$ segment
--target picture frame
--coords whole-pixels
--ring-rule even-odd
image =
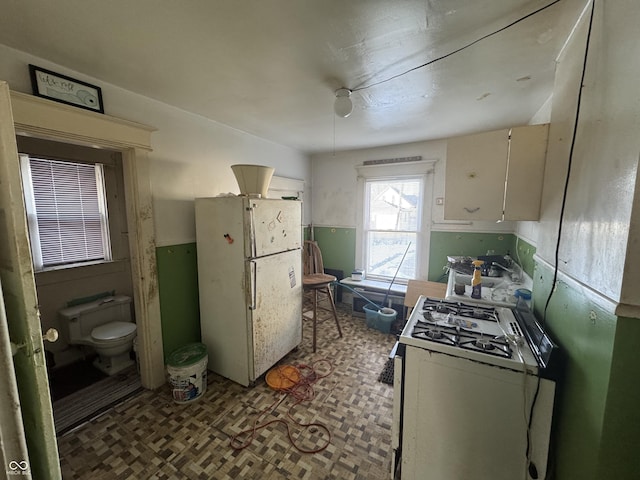
[[[33,94],[37,96],[73,106],[97,112],[104,114],[104,108],[101,88],[37,66],[29,64],[29,68],[32,86]]]

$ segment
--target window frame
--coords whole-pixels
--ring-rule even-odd
[[[428,272],[430,239],[432,216],[433,179],[437,159],[415,161],[377,165],[362,165],[356,166],[357,174],[357,203],[355,268],[365,269],[367,255],[367,236],[365,230],[366,186],[368,181],[403,180],[410,178],[421,178],[422,182],[419,218],[418,217],[419,229],[416,235],[416,264],[415,279],[426,279]],[[372,276],[365,270],[365,278],[386,282],[390,282],[392,277],[374,275]],[[406,284],[408,280],[403,278],[396,278],[393,284]]]
[[[418,258],[420,250],[419,246],[423,243],[422,238],[422,214],[425,184],[425,175],[403,175],[401,176],[366,178],[364,180],[364,191],[362,235],[363,235],[363,268],[366,276],[372,279],[384,281],[393,279],[392,277],[373,273],[369,267],[371,263],[371,253],[368,247],[372,233],[386,233],[407,234],[415,237],[412,241],[414,244],[416,259],[414,276],[418,275],[419,263]],[[405,181],[419,181],[418,204],[416,205],[417,211],[416,225],[415,230],[371,228],[371,191],[370,186],[374,183],[404,182]],[[401,277],[397,277],[396,280],[401,283],[405,283],[408,279]]]
[[[31,155],[20,153],[19,157],[22,179],[26,215],[30,240],[30,246],[34,268],[36,273],[75,268],[113,262],[113,257],[109,222],[107,194],[105,180],[104,164],[100,162],[82,161],[55,158],[39,155]],[[71,261],[67,263],[61,263],[45,265],[42,252],[40,229],[37,216],[35,195],[31,170],[31,159],[38,160],[79,165],[93,165],[96,178],[96,193],[100,218],[101,235],[103,258],[98,259],[94,258],[80,261]]]

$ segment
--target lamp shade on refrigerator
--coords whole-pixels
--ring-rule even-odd
[[[302,231],[301,201],[269,199],[238,196],[231,197],[199,198],[195,200],[200,314],[202,341],[207,347],[209,358],[208,369],[247,387],[301,343],[302,334],[301,316],[302,308],[302,294],[301,251]]]

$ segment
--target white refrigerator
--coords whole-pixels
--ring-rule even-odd
[[[208,369],[247,387],[299,345],[302,337],[302,210],[300,201],[252,198],[244,196],[200,198],[195,200],[200,316],[202,341],[208,348]]]

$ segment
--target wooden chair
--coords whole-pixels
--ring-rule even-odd
[[[310,292],[313,306],[313,352],[316,352],[316,339],[318,312],[318,308],[333,312],[340,339],[342,334],[335,306],[331,287],[331,283],[336,281],[336,276],[325,274],[324,269],[321,252],[316,242],[310,241],[305,241],[303,248],[303,288],[305,292]],[[319,306],[319,295],[323,295],[330,303],[330,309]]]

